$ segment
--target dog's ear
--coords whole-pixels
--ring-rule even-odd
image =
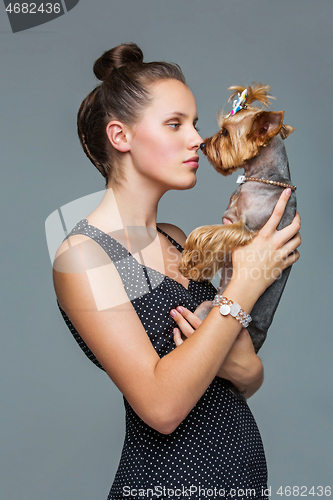
[[[285,139],[296,129],[286,124],[283,124],[280,131],[280,136],[283,138],[281,139]]]
[[[274,112],[262,111],[255,115],[248,137],[252,141],[256,141],[259,146],[265,145],[271,138],[279,133],[283,124],[284,111]]]

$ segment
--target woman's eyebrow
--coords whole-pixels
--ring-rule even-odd
[[[173,111],[175,112],[167,113],[167,116],[178,116],[186,118],[188,117],[188,115],[182,112],[177,111]]]
[[[187,118],[189,115],[182,112],[176,111],[172,113],[168,113],[168,116],[178,116],[182,117]],[[198,117],[197,116],[194,118],[194,122],[198,121]]]

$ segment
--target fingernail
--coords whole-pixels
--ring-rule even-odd
[[[175,318],[177,313],[176,312],[175,310],[171,310],[170,313],[170,315],[174,318]]]
[[[291,188],[287,188],[285,191],[286,195],[288,195],[288,197],[291,193]]]
[[[176,308],[178,312],[182,314],[183,312],[183,308],[180,306],[179,306]]]
[[[179,329],[175,328],[173,330],[173,335],[177,335],[176,334],[178,330]]]

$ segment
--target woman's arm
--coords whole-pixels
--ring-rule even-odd
[[[79,235],[67,239],[67,250],[61,249],[54,265],[54,284],[59,303],[83,339],[138,415],[149,425],[164,434],[172,433],[201,397],[221,367],[241,330],[241,324],[230,316],[222,317],[216,306],[191,337],[176,349],[160,359],[152,345],[132,305],[128,300],[117,271],[111,262],[105,263],[105,251],[99,266],[97,244],[93,242],[84,248]],[[274,280],[269,271],[278,268],[282,270],[298,260],[298,252],[290,256],[300,243],[298,239],[289,240],[299,231],[300,222],[297,216],[291,225],[277,232],[276,228],[289,197],[281,196],[271,217],[257,237],[247,247],[244,254],[232,254],[235,272],[225,292],[227,297],[240,304],[249,313],[260,295]],[[260,259],[255,265],[260,271],[260,277],[254,281],[249,274],[243,275],[242,269],[248,271],[254,267],[253,260],[245,258],[252,252],[265,252],[269,247],[272,253],[269,258]]]
[[[260,387],[263,382],[263,366],[261,361],[255,352],[252,341],[248,332],[245,328],[242,328],[222,365],[219,369],[216,375],[232,382],[239,391],[247,398],[251,397]],[[183,338],[189,338],[200,325],[203,322],[194,313],[183,307],[177,307],[176,316],[173,317],[179,327],[174,329],[174,340],[177,347],[183,343]]]
[[[264,371],[262,362],[255,352],[251,338],[247,330],[243,328],[237,338],[227,357],[218,372],[217,376],[230,380],[235,386],[247,399],[253,395],[262,385],[264,378]]]

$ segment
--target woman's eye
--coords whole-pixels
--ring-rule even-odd
[[[198,128],[195,124],[194,127],[197,132],[201,131],[200,130],[200,128]]]
[[[180,124],[178,123],[170,123],[169,126],[170,126],[176,130],[178,130],[178,129],[180,126]]]

